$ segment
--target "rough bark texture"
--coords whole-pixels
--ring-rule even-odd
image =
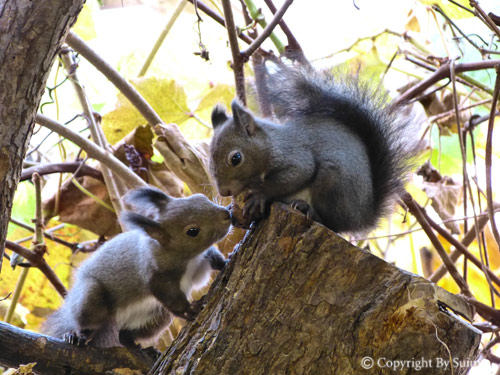
[[[248,233],[227,268],[215,281],[207,297],[208,304],[194,323],[187,325],[178,338],[150,372],[152,374],[253,374],[423,374],[451,374],[450,368],[439,367],[438,359],[475,359],[480,339],[480,333],[448,308],[470,318],[474,310],[462,299],[447,292],[422,278],[399,269],[365,251],[353,246],[323,226],[306,219],[303,215],[274,204],[269,218]],[[388,366],[388,360],[421,361],[423,367],[418,371],[418,363],[409,363],[396,371]],[[375,363],[368,370],[362,367],[363,357],[371,357]],[[464,374],[467,364],[462,364],[461,368],[454,368],[454,374]],[[369,368],[370,360],[363,362]]]
[[[17,367],[23,364],[37,363],[32,370],[37,374],[56,375],[71,375],[102,374],[109,370],[128,369],[137,370],[144,373],[151,367],[152,360],[146,357],[138,358],[125,348],[112,348],[106,349],[91,347],[76,347],[51,337],[23,330],[0,321],[0,364],[12,367]]]
[[[40,101],[48,74],[56,56],[58,49],[82,7],[84,0],[22,0],[8,1],[2,0],[0,4],[0,168],[0,267],[2,261],[8,221],[10,217],[14,193],[19,180],[23,160],[31,135],[34,122],[34,117]]]

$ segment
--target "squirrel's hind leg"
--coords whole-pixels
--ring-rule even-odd
[[[94,340],[103,341],[100,339],[109,339],[109,337],[103,338],[101,332],[105,327],[110,325],[112,321],[112,304],[106,291],[98,281],[92,278],[82,280],[76,285],[72,291],[72,296],[77,296],[78,300],[76,303],[72,303],[73,309],[72,313],[76,324],[76,329],[65,334],[65,341],[78,345],[90,343]],[[104,346],[99,343],[93,342],[97,346]]]

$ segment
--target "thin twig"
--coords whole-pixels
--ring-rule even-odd
[[[229,0],[222,0],[225,22],[228,35],[230,48],[231,49],[233,64],[232,62],[232,67],[234,75],[237,96],[242,104],[246,105],[245,83],[243,65],[244,61],[240,52],[239,49],[235,24],[231,5]]]
[[[66,289],[60,280],[54,272],[49,266],[44,259],[44,258],[36,254],[28,249],[17,244],[11,241],[6,240],[6,248],[12,250],[26,259],[34,266],[38,268],[47,278],[62,297],[64,297],[67,293]]]
[[[398,105],[406,102],[422,93],[427,89],[442,79],[449,78],[450,72],[450,62],[446,62],[430,76],[424,80],[420,81],[419,83],[412,87],[402,94],[395,100],[394,105]],[[500,60],[487,60],[478,62],[455,64],[455,72],[458,73],[487,69],[491,69],[500,64]]]
[[[476,238],[476,232],[482,232],[489,220],[488,213],[484,212],[478,215],[479,219],[477,225],[475,224],[464,236],[461,241],[463,246],[468,247]],[[436,284],[447,272],[447,268],[442,264],[428,279]],[[453,262],[457,261],[463,253],[456,249],[455,249],[449,255]]]
[[[83,86],[80,82],[77,73],[76,66],[73,61],[73,51],[66,49],[60,53],[62,61],[67,73],[68,77],[71,81],[75,90],[89,126],[93,141],[99,146],[104,149],[108,148],[108,143],[104,134],[101,128],[96,122],[92,109]],[[120,212],[122,208],[120,192],[124,190],[120,185],[121,181],[116,181],[116,180],[113,174],[106,166],[102,165],[101,167],[107,191],[115,212]]]
[[[442,237],[459,251],[469,260],[480,269],[496,284],[500,287],[500,278],[488,268],[478,259],[471,253],[468,250],[462,243],[455,238],[445,229],[441,227],[430,218],[427,214],[413,199],[409,194],[406,194],[409,198],[402,197],[404,202],[408,207],[407,200],[410,199],[410,205],[418,208],[421,214],[419,217],[415,216],[421,225],[419,218],[423,218],[425,223],[430,226],[439,233]],[[447,263],[446,265],[449,271]]]
[[[497,244],[500,250],[500,235],[496,226],[493,203],[492,182],[492,149],[493,131],[495,119],[495,113],[500,90],[500,64],[495,67],[497,73],[492,104],[488,126],[485,153],[486,177],[486,191],[488,210],[492,231]]]
[[[72,243],[59,238],[55,236],[51,233],[47,231],[43,232],[44,237],[45,237],[53,241],[69,248],[73,251],[77,249],[79,245],[78,243]],[[35,229],[28,225],[12,218],[10,218],[10,222],[11,222],[16,225],[22,227],[22,228],[31,232],[35,232]]]
[[[185,6],[188,0],[179,0],[176,7],[173,12],[168,21],[154,45],[142,67],[138,75],[140,77],[144,76],[149,68],[155,56],[172,27],[178,18]]]
[[[159,116],[136,89],[129,83],[113,68],[106,62],[81,39],[74,33],[71,30],[66,37],[66,43],[70,46],[93,65],[111,82],[116,86],[119,91],[123,94],[148,122],[152,126],[163,122]]]
[[[66,127],[62,124],[41,114],[37,114],[36,118],[36,122],[63,136],[86,151],[89,156],[99,161],[108,167],[130,187],[135,188],[147,185],[141,178],[134,173],[112,154],[108,151],[101,148]]]
[[[451,260],[437,237],[433,231],[424,209],[421,208],[413,199],[410,194],[407,193],[402,196],[402,198],[408,209],[415,217],[420,224],[438,253],[446,266],[450,274],[457,284],[464,295],[469,296],[473,296],[465,280],[460,274],[454,264]]]
[[[246,60],[254,53],[267,38],[272,32],[279,22],[280,22],[289,6],[293,3],[293,0],[286,0],[280,9],[274,16],[270,23],[266,26],[262,32],[252,43],[246,50],[241,53],[243,59]]]
[[[500,37],[500,31],[496,24],[493,21],[484,11],[476,0],[470,0],[470,4],[475,10],[475,14],[496,34],[499,39]]]
[[[279,23],[280,27],[285,35],[288,42],[288,46],[286,47],[287,53],[291,52],[290,58],[294,59],[305,65],[309,66],[310,63],[305,56],[302,48],[290,29],[286,23],[282,18]],[[276,14],[277,10],[272,0],[264,0],[269,9],[274,16]]]
[[[187,0],[191,3],[201,10],[210,17],[222,26],[225,27],[225,23],[223,18],[212,10],[212,9],[202,2],[198,0]],[[239,33],[238,37],[246,43],[250,45],[252,43],[252,39],[247,36],[247,35],[240,33]]]
[[[262,9],[257,7],[253,0],[244,0],[247,8],[252,18],[264,29],[267,27],[267,23],[262,13]],[[285,49],[284,45],[277,35],[273,31],[269,36],[270,40],[271,40],[278,51],[279,55],[280,54],[284,53]]]
[[[20,181],[24,181],[30,179],[33,173],[37,172],[40,176],[49,174],[58,173],[74,173],[82,164],[82,162],[64,162],[62,163],[42,164],[30,167],[23,170],[21,174]],[[104,181],[102,174],[99,170],[84,164],[79,171],[79,173],[74,175],[75,177],[84,176],[89,176],[94,178],[102,182]]]

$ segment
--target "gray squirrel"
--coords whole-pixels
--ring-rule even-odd
[[[157,338],[169,325],[173,315],[189,320],[194,319],[200,307],[197,303],[189,303],[192,289],[206,286],[212,269],[222,270],[226,263],[224,256],[212,245],[222,239],[228,232],[231,220],[229,211],[213,203],[203,195],[197,194],[184,198],[172,198],[159,190],[151,188],[139,188],[128,193],[124,200],[127,205],[133,207],[136,212],[124,211],[121,216],[121,220],[129,231],[119,234],[105,244],[78,268],[73,287],[69,292],[61,308],[48,318],[42,330],[47,334],[77,345],[88,343],[100,347],[123,346],[137,349],[136,340],[149,343]]]
[[[267,103],[272,107],[277,122],[257,117],[235,100],[231,104],[232,116],[228,115],[221,105],[215,106],[212,113],[214,134],[210,148],[210,170],[221,196],[244,195],[243,215],[255,219],[262,218],[270,202],[277,201],[288,203],[336,232],[361,233],[373,228],[388,211],[393,197],[402,190],[415,148],[409,137],[408,120],[397,115],[398,108],[390,108],[384,95],[353,77],[291,67],[281,66],[276,73],[268,74],[268,83],[265,89]]]

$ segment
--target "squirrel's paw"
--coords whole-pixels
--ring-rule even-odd
[[[78,334],[75,332],[71,331],[71,332],[64,334],[63,339],[65,342],[72,345],[81,346],[87,345],[91,338],[88,337],[88,335],[82,333]]]
[[[145,348],[140,348],[143,353],[148,357],[154,361],[155,361],[160,357],[162,353],[158,350],[152,346]]]
[[[304,214],[307,218],[308,219],[313,219],[315,220],[317,216],[313,208],[305,201],[300,199],[295,199],[297,200],[294,200],[289,203],[292,208],[299,211]]]
[[[259,191],[250,189],[246,195],[244,199],[245,205],[244,203],[243,215],[244,219],[249,217],[252,220],[257,220],[263,218],[265,214],[266,203],[266,199],[263,193]]]
[[[193,301],[187,310],[184,312],[183,317],[188,321],[194,321],[203,307],[203,305],[200,301],[202,300],[197,300],[199,301]]]

